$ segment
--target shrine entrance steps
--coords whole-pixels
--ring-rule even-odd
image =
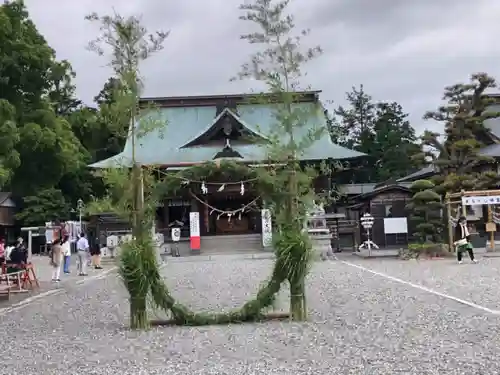
[[[240,235],[230,235],[208,236],[203,236],[201,239],[201,254],[209,255],[222,254],[256,253],[257,252],[264,251],[262,245],[262,234],[242,234]]]

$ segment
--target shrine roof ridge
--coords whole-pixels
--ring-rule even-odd
[[[160,107],[178,107],[201,106],[213,106],[225,100],[233,102],[238,105],[249,103],[249,99],[253,97],[262,97],[267,98],[278,97],[280,94],[261,92],[248,93],[230,94],[200,95],[174,96],[150,97],[143,97],[139,99],[139,105],[153,104]],[[298,96],[297,102],[315,102],[319,100],[319,95],[323,90],[311,90],[309,91],[298,91],[292,92]]]

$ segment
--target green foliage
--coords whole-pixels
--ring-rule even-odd
[[[42,188],[49,188],[57,185],[63,176],[78,169],[86,164],[86,159],[79,142],[72,131],[70,124],[64,119],[57,116],[46,103],[44,108],[40,108],[25,116],[26,123],[20,128],[20,136],[23,141],[19,143],[18,150],[23,161],[17,170],[12,183],[13,187],[17,193],[26,194],[31,194]]]
[[[440,195],[434,191],[435,186],[433,182],[428,180],[419,180],[414,182],[410,188],[414,195],[406,208],[411,212],[410,220],[415,226],[415,231],[412,235],[421,243],[438,243],[442,240],[441,235],[443,228],[443,224],[441,215],[441,211],[443,206]]]
[[[419,259],[423,255],[429,257],[442,257],[449,256],[450,254],[448,246],[440,243],[425,242],[423,243],[415,243],[409,244],[408,248],[401,249],[398,255],[401,259],[407,260],[412,259]]]
[[[34,220],[40,220],[37,225],[49,220],[54,213],[50,201],[46,199],[31,199],[30,197],[44,197],[46,192],[52,189],[62,192],[65,202],[75,202],[78,198],[90,195],[89,187],[83,171],[87,161],[87,152],[81,145],[68,121],[68,116],[80,107],[80,101],[74,97],[75,88],[71,81],[75,76],[68,61],[57,61],[53,51],[30,19],[23,1],[10,1],[0,5],[0,107],[0,187],[4,190],[11,190],[16,197],[27,197],[23,209],[28,211],[20,213],[19,218],[25,218],[34,224]],[[42,206],[30,207],[36,204],[48,204],[47,208]]]
[[[116,75],[116,80],[110,83],[104,89],[112,92],[103,93],[100,105],[102,109],[101,116],[112,123],[115,129],[123,129],[125,124],[131,123],[130,135],[132,146],[132,165],[125,165],[121,168],[106,170],[101,173],[106,186],[107,193],[103,200],[93,200],[91,209],[110,209],[130,222],[134,239],[130,244],[125,245],[125,251],[121,259],[120,271],[130,296],[130,317],[131,327],[135,329],[144,329],[148,327],[147,312],[147,298],[153,284],[161,282],[150,236],[150,231],[154,218],[154,211],[158,203],[151,187],[156,183],[151,171],[143,169],[137,162],[135,155],[137,140],[152,130],[148,121],[151,116],[145,115],[137,121],[139,112],[139,102],[142,86],[139,71],[139,65],[153,53],[162,49],[167,33],[159,32],[154,35],[149,34],[136,17],[125,18],[117,14],[110,16],[99,16],[95,13],[88,16],[88,21],[99,23],[100,35],[89,44],[89,49],[102,56],[108,49],[112,52],[109,63]],[[160,126],[166,126],[163,122]]]
[[[70,218],[70,214],[71,208],[60,190],[52,188],[38,191],[35,195],[25,197],[23,201],[25,208],[16,217],[21,220],[28,226],[38,226],[43,225],[45,221],[60,220],[66,220]]]
[[[2,47],[0,55],[0,97],[8,101],[18,110],[17,115],[19,119],[29,112],[24,109],[35,107],[50,87],[49,72],[53,64],[54,52],[47,44],[43,36],[39,34],[34,23],[30,20],[23,1],[12,1],[3,3],[0,7],[0,43]]]
[[[7,101],[3,99],[0,99],[0,187],[5,186],[11,179],[15,170],[20,164],[20,159],[19,152],[15,149],[20,139],[16,121],[16,117],[15,108]]]
[[[499,181],[498,175],[494,173],[481,171],[481,166],[494,161],[491,157],[480,155],[480,149],[492,142],[483,120],[499,117],[500,113],[492,110],[490,105],[495,103],[496,99],[487,95],[487,91],[498,86],[493,78],[484,73],[478,73],[471,76],[470,84],[458,84],[446,87],[443,98],[447,103],[436,110],[426,113],[423,119],[430,119],[445,125],[445,136],[443,142],[438,132],[427,130],[422,137],[422,142],[427,151],[419,156],[432,160],[432,164],[439,170],[439,174],[434,179],[437,186],[437,191],[441,194],[448,192],[458,192],[462,190],[473,190],[486,189],[497,185]]]
[[[407,115],[398,103],[374,102],[371,96],[365,92],[363,85],[358,88],[354,87],[346,95],[348,107],[340,106],[334,112],[335,117],[330,120],[330,132],[334,142],[346,147],[368,154],[370,158],[363,159],[360,165],[357,165],[353,182],[377,182],[400,178],[414,171],[421,164],[413,160],[413,156],[420,153],[420,148],[416,141],[415,131],[407,119]],[[372,168],[375,162],[377,168]]]
[[[284,166],[279,168],[260,170],[261,181],[266,181],[277,194],[273,194],[271,207],[279,236],[275,246],[278,261],[283,263],[290,272],[286,275],[291,288],[290,311],[293,320],[305,320],[307,315],[305,303],[305,278],[308,267],[310,247],[309,242],[304,240],[302,232],[308,209],[317,197],[312,186],[314,179],[308,172],[312,172],[311,168],[304,172],[297,158],[327,131],[321,126],[303,129],[310,122],[305,120],[323,110],[320,106],[308,107],[299,105],[301,96],[297,91],[301,89],[300,81],[304,64],[322,53],[321,47],[303,48],[301,44],[302,38],[308,34],[308,30],[295,33],[294,16],[285,13],[290,1],[256,0],[239,5],[244,14],[240,19],[251,22],[258,30],[240,37],[251,44],[262,48],[252,55],[249,63],[243,65],[238,77],[242,79],[250,78],[263,82],[268,88],[268,94],[257,96],[253,99],[274,108],[275,122],[271,128],[270,134],[265,134],[271,141],[266,145],[268,158],[272,164]]]

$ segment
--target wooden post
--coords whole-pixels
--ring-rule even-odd
[[[494,251],[495,249],[495,233],[494,231],[490,231],[490,247],[491,251]],[[493,214],[491,205],[489,205],[487,206],[488,210],[488,223],[493,223]]]
[[[448,224],[447,222],[448,228],[448,238],[449,252],[453,252],[454,251],[453,242],[453,234],[452,219],[451,204],[449,196],[449,193],[446,194],[445,202],[446,206],[447,218]]]
[[[467,215],[467,213],[465,203],[464,205],[462,201],[461,206],[462,214],[460,215],[466,217]],[[461,197],[464,197],[465,195],[465,191],[463,190],[461,190]]]

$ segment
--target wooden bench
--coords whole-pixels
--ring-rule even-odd
[[[27,292],[27,290],[23,288],[22,284],[23,284],[22,278],[25,271],[15,271],[17,272],[6,273],[0,274],[0,295],[6,295],[9,300],[12,293],[16,293]]]
[[[36,275],[33,264],[31,263],[17,265],[13,264],[2,264],[2,275],[5,275],[7,273],[7,269],[11,267],[13,268],[20,269],[17,272],[21,273],[21,285],[20,283],[22,289],[27,289],[29,286],[32,290],[35,286],[39,289],[39,282]],[[12,271],[11,274],[15,274]]]

